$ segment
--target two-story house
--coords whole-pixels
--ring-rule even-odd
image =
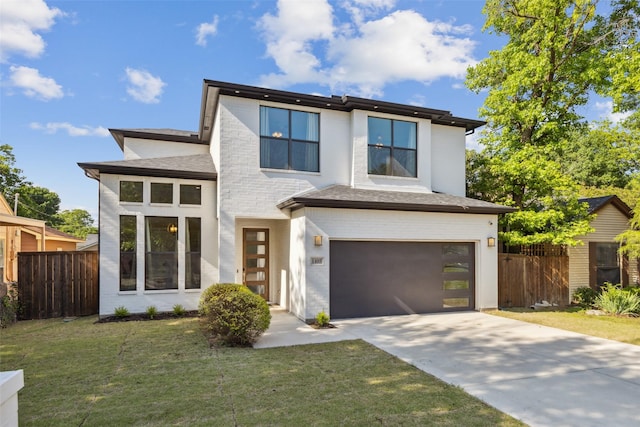
[[[303,320],[311,320],[322,309],[335,318],[493,308],[497,306],[497,215],[512,209],[465,197],[465,135],[484,124],[480,121],[455,117],[446,111],[345,96],[324,97],[208,80],[204,80],[198,132],[163,129],[114,129],[110,131],[124,153],[124,160],[79,164],[90,177],[99,180],[100,276],[100,315],[110,315],[118,305],[142,313],[150,305],[169,311],[176,303],[195,310],[202,290],[216,283],[243,283],[270,302],[284,307]]]

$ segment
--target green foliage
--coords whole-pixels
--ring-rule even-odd
[[[625,231],[616,237],[616,240],[620,242],[621,244],[620,252],[634,258],[640,258],[640,174],[633,179],[629,186],[638,198],[633,209],[633,216],[630,222],[630,227]]]
[[[146,310],[146,313],[150,319],[154,319],[154,318],[158,313],[158,311],[156,307],[152,305],[153,306],[148,306]]]
[[[114,315],[118,318],[124,318],[130,316],[130,312],[129,311],[125,306],[119,306],[114,309]]]
[[[640,315],[640,296],[638,293],[624,289],[619,285],[613,285],[609,283],[602,287],[600,295],[596,299],[595,306],[606,313],[613,315],[630,316],[636,316]]]
[[[22,170],[15,167],[15,157],[13,153],[13,148],[6,144],[0,145],[0,190],[5,198],[11,203],[15,192],[23,183],[26,183],[24,176],[22,176]]]
[[[184,316],[186,313],[186,309],[180,304],[175,304],[173,307],[173,315],[179,317]]]
[[[59,225],[59,220],[56,215],[59,211],[60,203],[60,199],[57,193],[53,192],[46,188],[30,185],[23,185],[16,190],[19,194],[18,215],[21,216],[42,220],[47,222],[49,226],[56,227]]]
[[[589,287],[580,287],[574,291],[573,296],[573,302],[578,305],[584,308],[589,308],[593,307],[597,297],[598,297],[598,292],[593,289]]]
[[[270,325],[271,316],[267,302],[261,297],[250,290],[246,286],[238,284],[216,284],[208,288],[202,293],[199,306],[199,311],[204,320],[207,329],[224,344],[235,346],[244,346],[253,344]]]
[[[315,318],[316,324],[320,327],[325,327],[329,326],[330,320],[330,318],[328,314],[323,310],[317,314]]]
[[[19,311],[19,303],[16,290],[12,287],[8,287],[6,284],[2,284],[3,287],[7,287],[6,294],[0,298],[0,328],[5,328],[15,323],[17,319],[17,315]]]
[[[94,221],[88,211],[81,209],[74,209],[72,210],[64,210],[56,215],[58,224],[57,227],[60,231],[70,234],[79,238],[85,239],[88,234],[94,234],[98,233],[98,229],[93,225]]]

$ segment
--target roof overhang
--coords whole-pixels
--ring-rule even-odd
[[[46,225],[45,221],[6,214],[0,213],[0,226],[29,226],[41,228],[44,228]]]
[[[179,134],[163,133],[160,129],[154,132],[150,130],[122,129],[109,129],[109,131],[118,144],[122,151],[124,148],[124,142],[125,138],[132,138],[162,141],[202,144],[208,144],[208,140],[204,141],[200,138],[198,134],[183,135]]]

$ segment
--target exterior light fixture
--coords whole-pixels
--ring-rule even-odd
[[[167,231],[173,234],[176,233],[177,233],[178,229],[177,225],[176,225],[172,223],[167,226]]]
[[[317,246],[322,246],[323,242],[321,241],[323,240],[321,235],[315,235],[314,238],[314,245]]]
[[[496,245],[496,241],[495,237],[488,237],[487,240],[487,246],[490,247],[495,247]]]

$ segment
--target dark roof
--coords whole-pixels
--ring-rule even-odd
[[[417,118],[426,118],[437,124],[465,128],[466,131],[472,131],[486,123],[482,121],[452,116],[449,111],[361,98],[344,95],[327,97],[257,87],[210,80],[205,80],[204,83],[200,122],[200,138],[206,140],[206,130],[211,129],[217,103],[217,99],[220,94],[224,95],[244,98],[266,100],[294,105],[298,105],[349,112],[357,109]]]
[[[79,166],[84,169],[86,174],[91,177],[98,180],[100,173],[120,174],[125,175],[146,176],[176,178],[210,180],[217,180],[217,173],[211,157],[209,153],[203,154],[185,156],[137,159],[118,161],[112,161],[93,163],[78,163]]]
[[[191,131],[172,129],[158,129],[140,128],[138,129],[108,129],[122,150],[124,146],[124,138],[127,137],[164,141],[203,144],[207,144],[200,139],[198,133]]]
[[[343,185],[335,185],[322,189],[309,191],[292,197],[276,206],[281,209],[296,209],[304,207],[319,207],[365,209],[432,212],[488,214],[496,214],[516,211],[513,208],[469,198],[438,193],[425,193],[386,191],[354,188]]]
[[[611,204],[619,210],[625,215],[629,218],[633,218],[632,209],[628,205],[615,195],[608,195],[610,196],[605,196],[589,198],[580,198],[579,202],[586,203],[588,204],[588,208],[590,215],[595,213],[607,205]]]

